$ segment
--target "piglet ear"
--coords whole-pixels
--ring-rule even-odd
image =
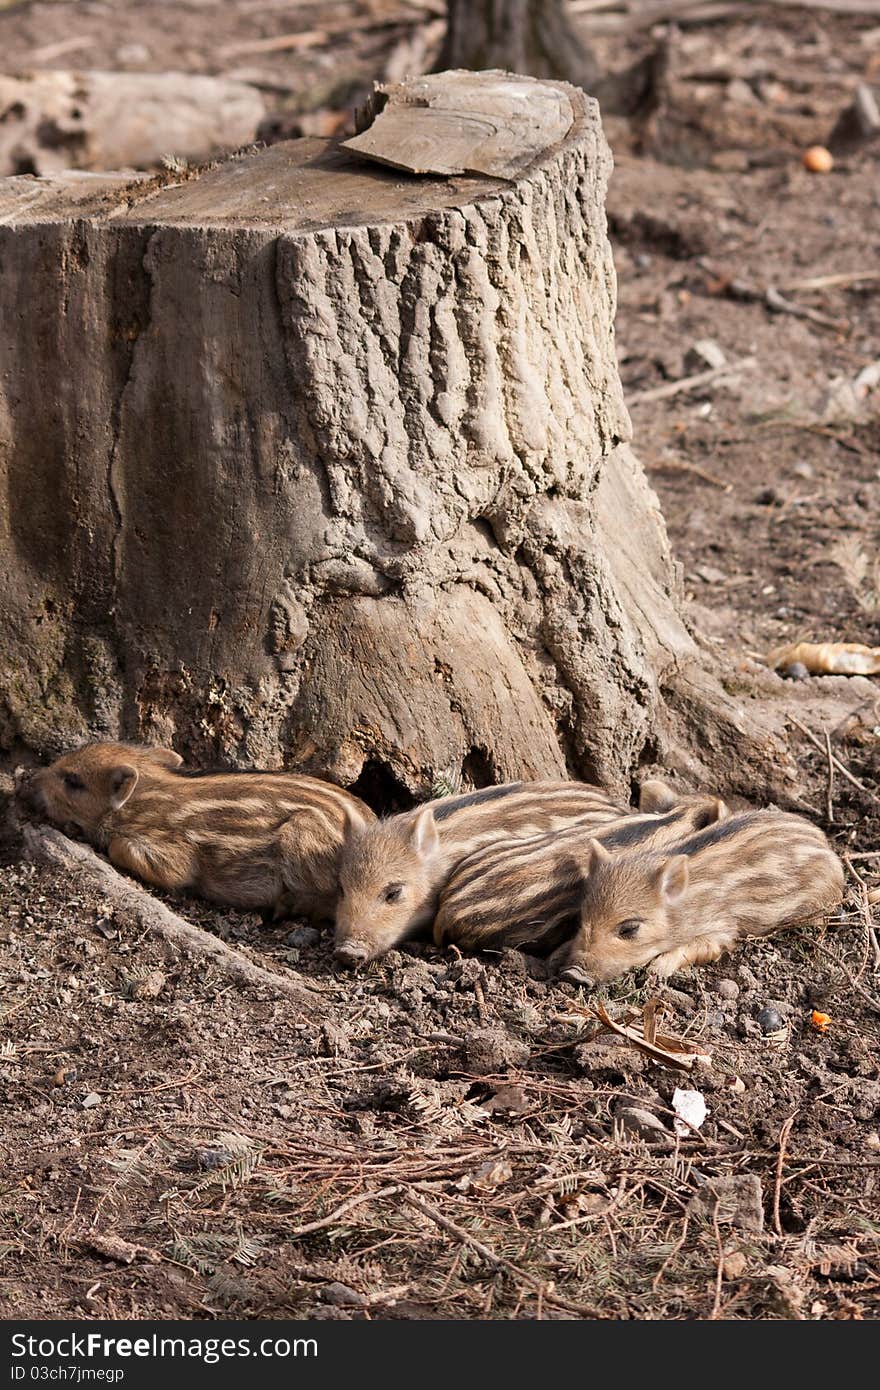
[[[639,810],[645,813],[662,813],[672,810],[677,804],[678,799],[674,791],[667,783],[660,779],[647,779],[641,786],[639,790]]]
[[[147,750],[151,760],[161,766],[171,769],[175,769],[181,766],[183,759],[180,754],[172,749],[161,747],[154,747]]]
[[[713,798],[710,803],[707,824],[712,824],[727,819],[731,813],[725,801],[721,798]]]
[[[665,860],[659,868],[656,881],[658,890],[663,900],[668,904],[676,904],[683,898],[687,890],[689,882],[689,865],[687,857],[683,855],[675,855]]]
[[[611,862],[612,856],[605,846],[601,842],[596,839],[591,839],[587,847],[586,870],[588,874],[601,864],[606,864]]]
[[[421,810],[412,823],[409,836],[410,842],[420,858],[426,859],[431,857],[439,851],[440,845],[439,837],[432,807],[428,805]]]
[[[345,803],[343,812],[345,840],[351,840],[356,839],[366,831],[368,823],[358,807],[350,803]]]
[[[113,810],[119,810],[128,801],[134,790],[138,780],[138,770],[127,763],[114,768],[110,774],[110,805]]]

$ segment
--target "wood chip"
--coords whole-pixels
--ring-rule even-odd
[[[456,71],[378,86],[363,113],[358,113],[361,132],[342,144],[365,158],[413,173],[452,176],[471,173],[512,180],[565,138],[575,118],[576,90],[568,85],[496,72],[474,74]]]

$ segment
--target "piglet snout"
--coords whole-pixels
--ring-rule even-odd
[[[354,942],[345,942],[336,948],[334,952],[334,958],[338,964],[348,969],[353,969],[367,962],[369,955],[367,948],[362,944]]]
[[[564,980],[591,988],[595,987],[596,981],[591,977],[579,966],[573,965],[563,969],[560,973],[560,978]]]

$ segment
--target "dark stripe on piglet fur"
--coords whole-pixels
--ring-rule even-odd
[[[434,812],[434,821],[441,821],[446,819],[451,815],[467,807],[502,798],[521,790],[523,786],[522,781],[501,786],[487,788],[464,795],[435,807]]]

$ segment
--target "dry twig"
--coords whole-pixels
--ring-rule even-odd
[[[643,402],[664,399],[707,385],[725,377],[735,377],[739,372],[754,369],[758,364],[757,357],[747,357],[718,368],[714,368],[629,395],[628,405],[638,404]]]
[[[786,1147],[791,1130],[798,1112],[796,1109],[783,1124],[780,1131],[772,1209],[772,1217],[774,1230],[781,1239],[784,1235],[781,1224],[780,1203]]]

